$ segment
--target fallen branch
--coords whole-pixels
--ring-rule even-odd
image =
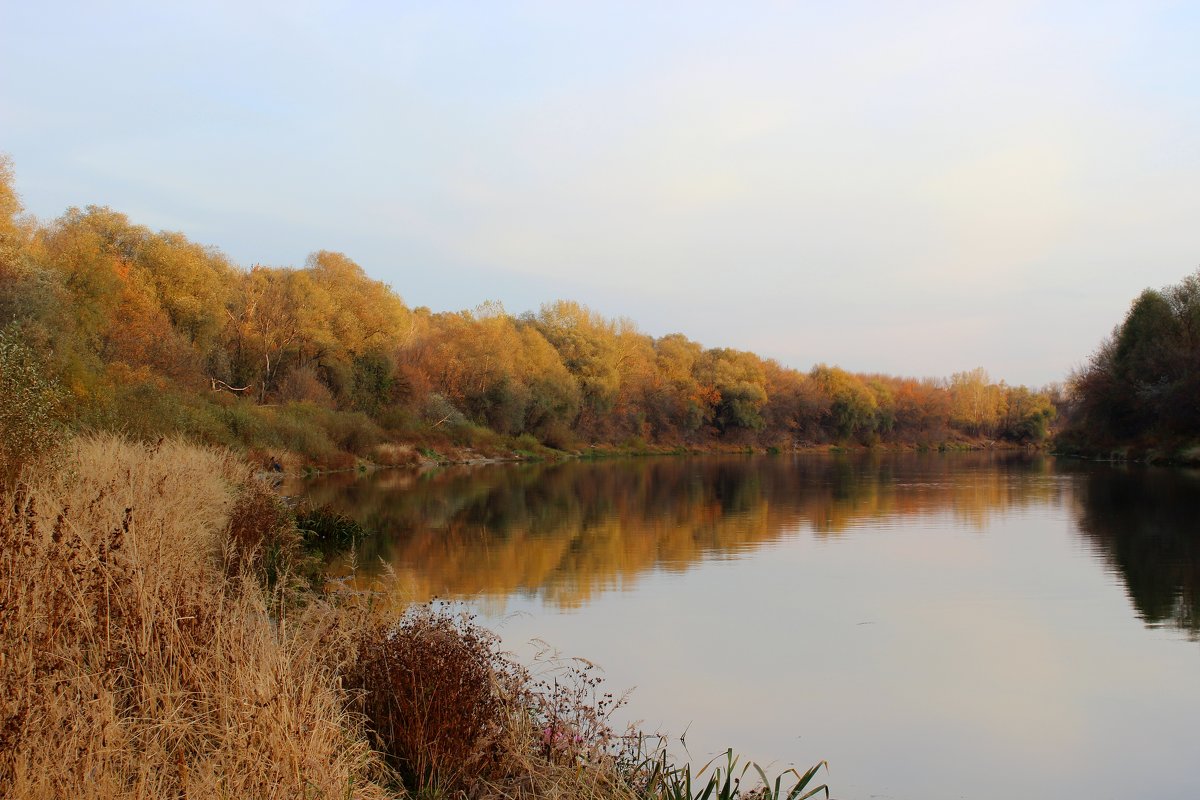
[[[220,391],[224,390],[232,392],[243,392],[251,388],[252,384],[249,384],[243,387],[233,387],[225,382],[210,376],[213,391]]]

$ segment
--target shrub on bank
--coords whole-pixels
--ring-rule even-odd
[[[0,487],[15,481],[26,465],[55,444],[61,431],[58,416],[65,394],[36,352],[25,344],[14,325],[0,331]]]
[[[423,606],[410,610],[397,625],[380,625],[365,633],[360,645],[358,659],[349,676],[349,684],[358,691],[358,702],[368,721],[375,744],[396,766],[408,786],[419,793],[425,790],[446,793],[469,789],[480,777],[494,771],[503,754],[503,738],[505,727],[505,700],[519,688],[523,677],[499,655],[490,636],[460,619]]]

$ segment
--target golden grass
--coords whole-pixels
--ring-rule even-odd
[[[351,651],[351,635],[329,607],[312,603],[290,616],[268,613],[268,602],[257,582],[223,569],[230,509],[253,482],[246,466],[223,453],[171,440],[149,447],[110,436],[91,436],[71,442],[56,474],[45,475],[6,497],[0,529],[0,785],[11,798],[220,797],[382,797],[380,761],[368,745],[360,725],[348,711],[336,679]]]
[[[6,798],[357,798],[364,800],[394,796],[490,800],[625,800],[678,796],[668,783],[686,774],[657,763],[640,738],[631,750],[607,725],[620,700],[602,692],[587,663],[536,679],[498,649],[496,638],[450,608],[391,606],[395,592],[318,596],[293,575],[307,561],[293,513],[234,455],[169,439],[150,446],[109,435],[78,437],[41,473],[0,497],[0,794]]]

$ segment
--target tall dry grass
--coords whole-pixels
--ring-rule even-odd
[[[231,563],[251,557],[230,547],[229,513],[255,486],[246,466],[225,453],[170,440],[149,447],[107,435],[72,441],[54,474],[42,475],[5,496],[0,529],[0,788],[11,798],[220,797],[382,798],[383,767],[348,708],[337,678],[352,655],[353,635],[336,612],[319,602],[295,607],[271,601],[249,570],[229,569]]]
[[[0,509],[0,798],[382,798],[390,796],[485,800],[639,800],[691,797],[691,771],[671,766],[662,752],[615,733],[608,719],[621,700],[605,693],[586,661],[537,678],[500,651],[496,637],[453,608],[435,605],[395,609],[370,592],[331,598],[312,591],[311,565],[295,515],[232,454],[172,440],[150,445],[100,434],[74,439],[46,471],[3,494]],[[345,522],[310,509],[304,519],[327,537]]]
[[[76,438],[54,462],[58,471],[33,477],[3,497],[0,531],[0,796],[16,798],[377,798],[412,791],[423,797],[609,799],[634,797],[612,763],[596,756],[609,742],[563,734],[549,698],[541,697],[525,672],[498,650],[494,636],[451,612],[422,607],[399,610],[371,602],[331,602],[314,595],[292,568],[307,565],[294,516],[234,454],[169,439],[150,446],[106,434]]]

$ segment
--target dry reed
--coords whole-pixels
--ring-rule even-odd
[[[350,654],[350,637],[336,614],[321,603],[273,616],[257,580],[222,569],[230,512],[254,484],[245,465],[220,452],[169,440],[149,447],[108,435],[71,442],[57,474],[43,476],[7,495],[0,530],[0,784],[12,798],[219,797],[382,797],[381,766],[347,707],[336,678]]]
[[[490,800],[628,800],[676,796],[667,785],[680,774],[612,731],[607,721],[621,700],[605,693],[586,661],[536,679],[499,650],[494,636],[454,609],[437,605],[409,608],[398,617],[379,594],[321,597],[294,570],[311,568],[293,512],[251,474],[249,465],[226,452],[168,439],[149,446],[112,435],[77,437],[55,461],[58,471],[33,477],[4,495],[0,515],[0,794],[7,798],[381,798],[415,792],[418,797]],[[339,521],[309,510],[307,526],[340,531]]]

